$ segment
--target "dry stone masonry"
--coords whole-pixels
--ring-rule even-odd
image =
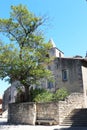
[[[75,93],[71,94],[65,101],[54,102],[44,103],[26,103],[14,104],[16,103],[9,104],[8,117],[8,122],[18,124],[28,124],[35,125],[36,121],[39,120],[54,120],[55,122],[55,124],[59,124],[60,125],[66,116],[70,114],[74,109],[79,108],[84,108],[84,101],[83,94],[81,93]]]

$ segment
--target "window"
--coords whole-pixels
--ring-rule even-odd
[[[64,69],[63,71],[62,69],[62,79],[63,81],[67,81],[68,79],[68,70]]]
[[[53,87],[53,83],[52,82],[48,82],[48,89],[54,88]]]

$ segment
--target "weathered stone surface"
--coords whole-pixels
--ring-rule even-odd
[[[17,104],[14,103],[10,104],[9,103],[8,116],[8,122],[15,124],[28,124],[35,125],[36,117],[36,104],[34,103],[21,103]]]
[[[84,108],[84,100],[83,93],[73,93],[64,101],[55,102],[41,103],[24,103],[14,104],[16,103],[9,104],[8,115],[8,122],[12,123],[21,124],[29,124],[34,125],[37,119],[38,120],[54,120],[55,122],[55,124],[61,124],[65,117],[71,113],[74,109],[79,108]]]
[[[73,93],[64,101],[55,102],[45,103],[38,103],[36,107],[37,109],[37,119],[54,119],[57,124],[61,124],[61,123],[66,116],[74,109],[79,108],[83,108],[84,106],[84,101],[83,94],[81,93]]]
[[[39,103],[36,105],[37,111],[37,119],[53,119],[56,121],[54,122],[58,124],[59,122],[59,106],[58,102],[50,102],[48,103]]]
[[[82,93],[73,93],[64,101],[59,101],[59,124],[61,124],[61,123],[64,119],[66,116],[70,114],[70,112],[73,112],[71,111],[77,108],[84,108],[84,97]]]

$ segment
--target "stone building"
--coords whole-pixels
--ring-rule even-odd
[[[16,98],[18,90],[17,88],[19,85],[20,84],[19,81],[15,81],[17,82],[13,82],[11,86],[7,88],[4,92],[3,97],[2,107],[3,111],[7,110],[8,108],[8,103],[14,103],[16,100]],[[23,89],[23,87],[21,86],[22,91]]]
[[[54,56],[55,58],[55,60],[48,66],[48,70],[49,69],[52,71],[54,79],[54,82],[49,82],[47,81],[43,83],[42,81],[42,86],[40,87],[46,87],[44,88],[48,89],[53,92],[60,88],[66,88],[69,92],[70,93],[79,92],[84,94],[85,103],[85,107],[87,107],[87,78],[86,80],[87,72],[87,59],[80,56],[71,57],[71,58],[64,57],[64,53],[60,50],[57,48],[56,47],[56,46],[52,39],[49,42],[51,43],[53,47],[51,49],[49,53],[50,56]],[[12,86],[7,89],[4,94],[3,101],[3,106],[4,106],[10,102],[15,102],[16,95],[17,95],[16,83],[13,83]]]
[[[0,116],[2,113],[2,98],[0,96]]]

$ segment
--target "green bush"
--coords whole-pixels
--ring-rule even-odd
[[[30,90],[29,99],[30,97],[30,102],[38,102],[36,103],[41,102],[45,102],[56,101],[65,100],[65,98],[69,95],[66,89],[64,88],[59,89],[54,93],[51,92],[45,89],[41,88],[34,88],[36,89],[31,88]],[[24,92],[22,92],[19,88],[18,93],[16,98],[16,102],[24,102],[25,101],[24,98]]]
[[[38,88],[33,89],[33,87],[30,91],[30,95],[31,101],[36,102],[45,102],[54,101],[58,101],[63,100],[69,95],[66,89],[64,88],[59,89],[54,93],[51,92],[45,89],[40,88],[42,89]]]
[[[31,88],[30,91],[30,95],[31,101],[34,101],[35,97],[39,94],[41,94],[45,92],[46,90],[42,88],[41,89],[39,88],[34,88],[36,89]]]
[[[52,96],[53,94],[45,89],[41,88],[37,88],[33,89],[33,87],[30,91],[30,93],[31,101],[38,102],[45,102],[52,101]]]
[[[52,101],[53,94],[51,92],[47,91],[45,92],[44,92],[40,94],[37,95],[34,99],[35,102],[47,102]]]
[[[65,88],[61,88],[57,90],[53,96],[53,101],[56,101],[65,100],[65,98],[69,95],[67,90]]]

